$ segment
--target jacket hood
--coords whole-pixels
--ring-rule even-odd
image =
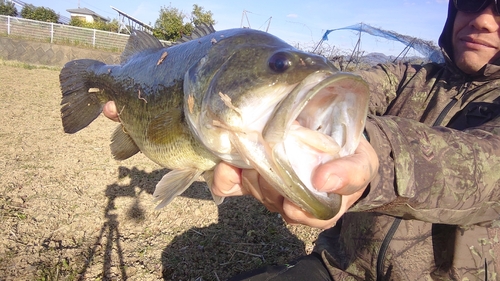
[[[453,27],[457,11],[453,3],[453,0],[448,1],[448,13],[447,18],[438,42],[439,46],[441,47],[445,54],[445,58],[447,56],[453,60],[453,56],[452,37]]]
[[[457,14],[457,10],[454,4],[454,0],[450,0],[448,3],[448,13],[446,21],[444,25],[443,30],[439,38],[438,43],[441,48],[446,63],[450,68],[454,72],[462,76],[467,77],[471,76],[464,73],[455,65],[452,41],[453,31],[453,27],[455,19]],[[500,78],[500,58],[494,62],[486,65],[482,68],[478,72],[474,77],[473,80],[483,80],[496,79]]]

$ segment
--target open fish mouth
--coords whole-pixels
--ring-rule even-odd
[[[311,178],[312,173],[317,166],[334,159],[352,154],[358,145],[364,129],[367,114],[369,98],[369,91],[368,86],[362,78],[356,75],[342,72],[333,73],[327,72],[317,72],[308,76],[288,95],[279,103],[263,131],[262,135],[270,150],[268,157],[269,164],[282,181],[277,188],[280,193],[299,206],[319,219],[329,219],[335,216],[340,209],[342,197],[337,194],[329,194],[317,191],[312,185]]]

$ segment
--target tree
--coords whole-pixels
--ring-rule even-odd
[[[180,11],[176,8],[170,6],[165,8],[165,6],[161,8],[159,18],[156,20],[153,33],[157,38],[170,41],[175,41],[180,38],[185,34],[190,34],[192,30],[192,27],[190,23],[184,23],[185,15]]]
[[[12,2],[1,1],[0,4],[0,15],[3,15],[15,17],[18,15],[18,12],[16,8],[14,3]]]
[[[77,18],[72,18],[69,24],[69,25],[74,26],[100,30],[112,32],[118,32],[119,28],[119,23],[117,19],[113,19],[113,20],[109,22],[105,22],[101,20],[97,20],[93,22],[87,22],[84,20]]]
[[[192,17],[191,22],[196,26],[200,25],[202,23],[213,25],[215,24],[215,19],[214,21],[212,17],[213,15],[211,11],[207,11],[205,12],[203,7],[202,7],[195,4],[193,6]]]
[[[59,16],[55,11],[49,8],[43,7],[35,7],[34,5],[30,4],[29,5],[25,5],[21,11],[21,16],[26,19],[38,20],[39,21],[52,22],[57,23]]]
[[[153,33],[157,38],[169,41],[175,41],[179,39],[184,35],[190,35],[194,29],[195,26],[201,23],[216,24],[212,17],[212,12],[208,11],[204,11],[204,8],[195,4],[193,6],[193,10],[191,14],[190,22],[183,22],[187,17],[178,9],[170,6],[161,8],[159,18],[156,20]]]

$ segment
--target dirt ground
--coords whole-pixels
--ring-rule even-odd
[[[103,117],[98,118],[87,128],[73,135],[65,134],[62,129],[59,106],[61,96],[58,80],[59,70],[0,60],[0,236],[0,280],[224,280],[237,273],[267,264],[283,263],[310,251],[318,231],[306,227],[286,226],[276,214],[270,213],[252,198],[229,198],[220,206],[215,206],[203,181],[196,183],[164,209],[156,211],[152,196],[155,185],[167,171],[140,154],[121,162],[112,159],[109,147],[109,139],[116,124]]]

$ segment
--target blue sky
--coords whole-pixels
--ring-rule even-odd
[[[260,0],[247,1],[231,0],[181,0],[161,1],[157,0],[139,1],[97,0],[24,0],[24,2],[39,6],[51,8],[61,15],[69,17],[68,9],[83,7],[90,9],[105,17],[118,18],[118,14],[110,6],[114,7],[146,23],[153,25],[159,14],[160,8],[172,6],[189,15],[194,4],[201,6],[206,10],[210,10],[216,22],[215,29],[220,30],[244,26],[256,29],[265,30],[269,27],[268,31],[295,46],[297,44],[306,48],[314,47],[321,39],[326,30],[339,28],[361,23],[430,41],[434,41],[436,45],[446,17],[448,0],[342,0],[289,0],[285,1],[271,0],[264,1]],[[404,48],[403,44],[363,33],[361,39],[361,50],[368,52],[381,52],[387,54],[398,55]],[[358,32],[343,30],[331,32],[325,44],[330,44],[341,50],[352,51],[358,39]]]

